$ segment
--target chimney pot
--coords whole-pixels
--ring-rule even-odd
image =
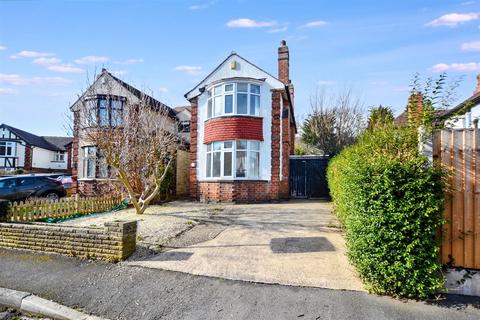
[[[286,40],[281,40],[281,46],[286,46]]]
[[[479,95],[480,93],[480,74],[478,74],[476,78],[477,78],[477,85],[474,92],[474,95]]]

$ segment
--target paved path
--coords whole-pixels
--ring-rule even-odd
[[[345,254],[346,249],[338,221],[331,212],[331,203],[322,201],[292,201],[278,204],[261,204],[225,206],[223,213],[214,219],[230,218],[229,226],[212,240],[181,248],[176,248],[145,259],[129,262],[132,265],[184,272],[193,274],[218,277],[227,279],[291,285],[353,290],[363,291],[362,284],[349,264]]]
[[[446,300],[422,302],[396,300],[386,297],[380,297],[362,292],[270,285],[218,279],[160,270],[127,266],[123,264],[114,265],[105,263],[83,261],[73,258],[0,249],[0,287],[30,292],[73,308],[80,308],[85,312],[111,319],[167,320],[172,319],[259,319],[271,320],[286,319],[369,319],[382,320],[387,319],[476,320],[480,319],[480,303],[478,299],[456,296],[451,296]]]

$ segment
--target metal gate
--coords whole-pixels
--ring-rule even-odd
[[[290,194],[292,198],[329,198],[329,193],[326,175],[327,168],[329,160],[329,156],[290,156]]]

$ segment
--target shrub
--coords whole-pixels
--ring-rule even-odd
[[[439,257],[439,242],[436,236],[436,232],[443,222],[443,170],[430,166],[426,158],[418,153],[416,134],[410,130],[390,127],[365,132],[357,143],[343,151],[331,161],[328,170],[328,181],[336,211],[345,228],[349,259],[356,268],[369,290],[375,293],[406,297],[428,297],[444,286]]]
[[[0,199],[0,222],[5,221],[6,221],[8,212],[9,210],[10,203],[8,200]]]

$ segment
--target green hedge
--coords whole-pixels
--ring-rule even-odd
[[[330,162],[328,170],[328,181],[336,212],[345,227],[349,259],[358,271],[370,291],[380,294],[408,297],[428,297],[444,286],[439,257],[439,242],[436,236],[436,232],[443,222],[442,214],[444,197],[443,192],[443,170],[429,166],[427,159],[417,153],[417,135],[409,129],[399,129],[394,126],[366,132],[356,144],[344,150]]]

